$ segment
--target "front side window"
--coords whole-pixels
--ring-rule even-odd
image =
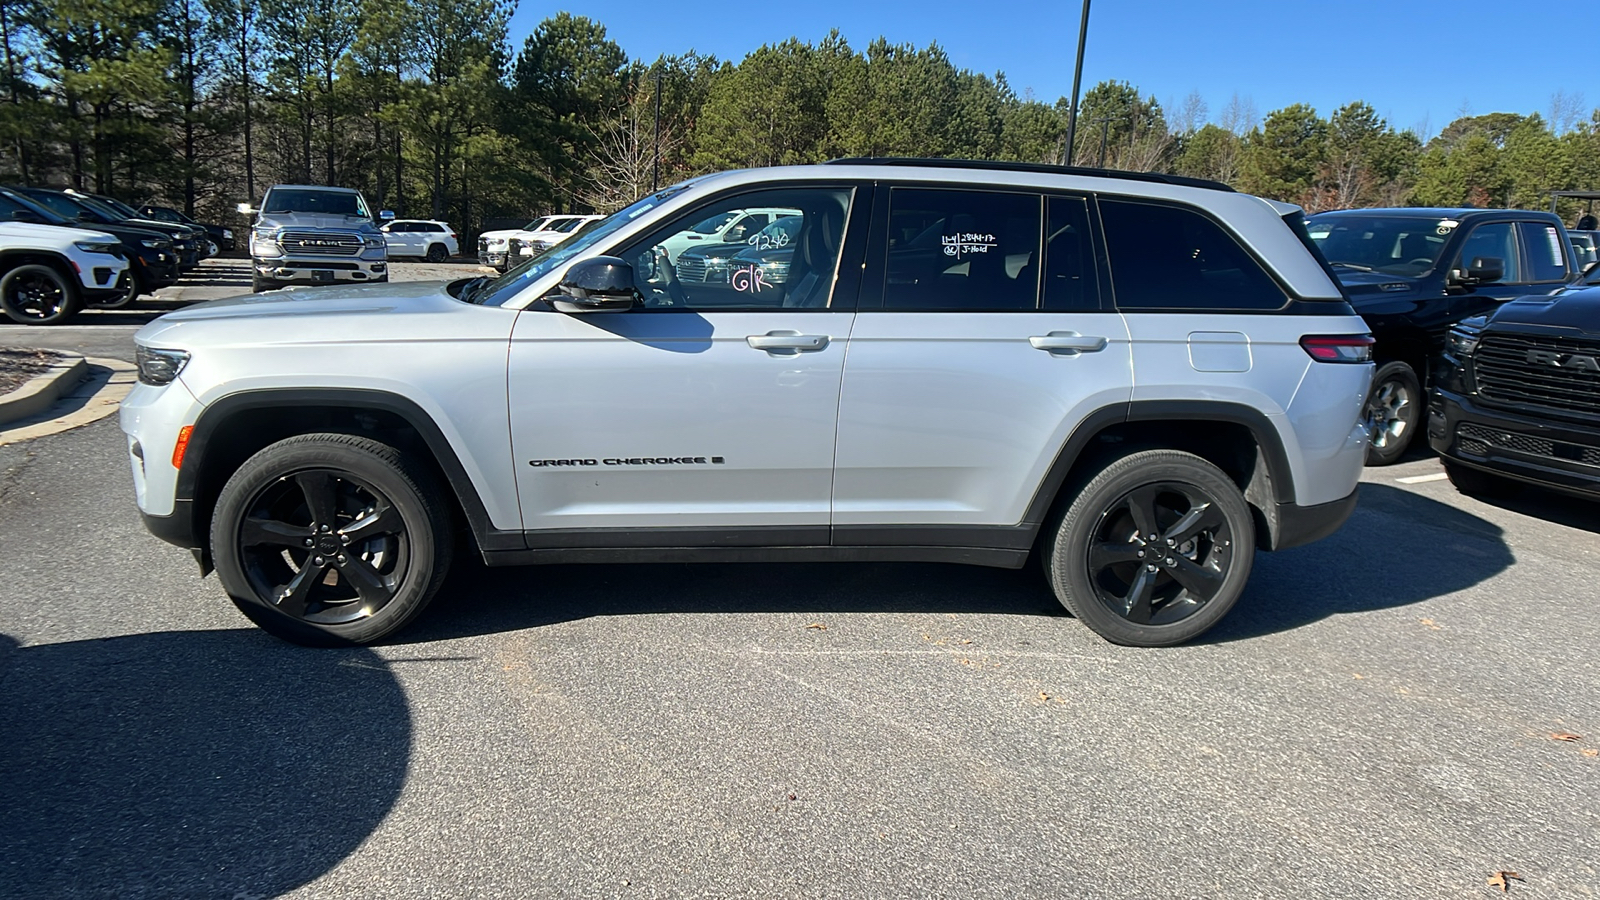
[[[821,309],[829,307],[852,195],[851,189],[819,187],[774,190],[732,197],[702,208],[644,237],[617,254],[631,264],[646,309],[695,310],[748,310],[778,308]],[[753,225],[770,221],[771,214],[750,215],[745,211],[754,206],[773,210],[790,221],[791,232],[774,234]]]
[[[884,309],[908,311],[971,311],[1030,310],[1038,308],[1042,200],[1039,194],[909,188],[893,188],[890,193]]]
[[[1117,306],[1122,309],[1221,310],[1265,310],[1282,308],[1288,301],[1285,293],[1229,232],[1198,211],[1178,206],[1101,198],[1099,202]]]
[[[1527,256],[1528,282],[1553,282],[1564,281],[1567,276],[1567,269],[1562,249],[1562,238],[1556,226],[1532,222],[1522,222],[1518,226]]]
[[[1499,259],[1503,268],[1503,273],[1499,283],[1510,284],[1523,283],[1513,223],[1487,223],[1476,227],[1466,239],[1458,256],[1455,268],[1465,271],[1478,259]]]

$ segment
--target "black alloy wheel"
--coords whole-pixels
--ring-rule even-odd
[[[51,266],[40,264],[25,264],[10,270],[0,280],[0,309],[14,322],[30,325],[55,325],[66,321],[78,313],[79,305],[76,287],[65,275]]]
[[[1151,450],[1132,453],[1109,464],[1073,498],[1051,543],[1047,571],[1060,602],[1106,640],[1134,646],[1165,646],[1189,640],[1215,625],[1236,602],[1249,578],[1255,546],[1254,520],[1238,486],[1216,466],[1198,456],[1173,450]]]
[[[448,258],[448,252],[444,245],[435,243],[429,246],[426,252],[425,259],[431,263],[442,263]]]
[[[146,293],[143,282],[136,269],[131,264],[118,281],[117,287],[122,291],[117,297],[88,304],[93,308],[100,309],[122,309],[130,305],[140,296]]]
[[[441,584],[451,557],[450,518],[430,476],[392,447],[352,435],[314,434],[291,438],[269,446],[245,462],[224,487],[213,518],[212,551],[220,579],[237,606],[263,629],[298,644],[325,645],[369,643],[402,627],[421,612]]]
[[[1402,456],[1420,428],[1424,404],[1422,386],[1414,370],[1405,362],[1389,362],[1376,370],[1363,412],[1363,419],[1370,434],[1366,462],[1369,466],[1391,465]]]

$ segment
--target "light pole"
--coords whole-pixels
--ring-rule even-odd
[[[1071,105],[1069,109],[1069,124],[1067,133],[1064,164],[1072,165],[1077,119],[1079,94],[1081,85],[1081,78],[1090,6],[1090,0],[1083,0],[1072,92]]]
[[[652,193],[657,192],[659,185],[660,129],[661,94],[661,81],[662,73],[659,67],[653,75],[654,85],[654,130],[652,176]]]

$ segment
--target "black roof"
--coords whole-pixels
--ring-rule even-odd
[[[1446,207],[1392,207],[1388,208],[1355,208],[1325,211],[1314,214],[1318,216],[1366,215],[1377,215],[1393,217],[1470,219],[1491,216],[1500,217],[1510,213],[1525,217],[1546,220],[1554,218],[1551,213],[1539,210],[1465,207],[1452,208]]]
[[[825,165],[871,165],[970,169],[1109,178],[1175,185],[1230,192],[1235,190],[1224,183],[1178,175],[1085,167],[1002,161],[903,157],[849,157],[830,160]]]

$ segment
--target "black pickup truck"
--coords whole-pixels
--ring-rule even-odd
[[[1426,390],[1433,383],[1432,372],[1442,364],[1447,333],[1456,322],[1491,311],[1504,301],[1523,296],[1552,294],[1564,288],[1577,272],[1563,222],[1551,213],[1523,210],[1397,208],[1329,211],[1307,218],[1307,230],[1343,285],[1356,311],[1367,321],[1377,341],[1374,356],[1377,366],[1365,413],[1372,435],[1366,463],[1383,466],[1398,459],[1422,427]]]

